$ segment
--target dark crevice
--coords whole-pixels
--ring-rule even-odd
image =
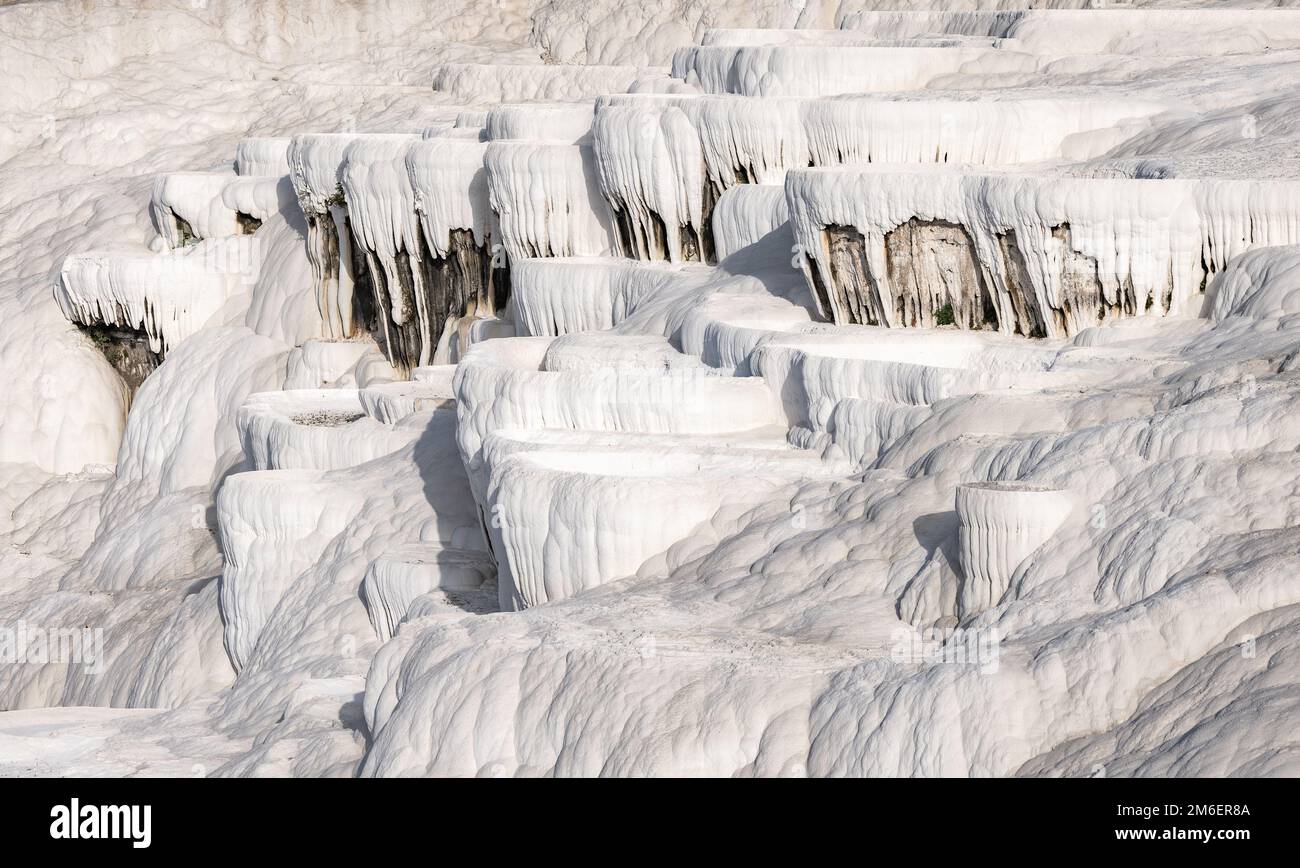
[[[508,262],[503,254],[494,255],[490,239],[478,245],[471,230],[456,229],[450,233],[446,256],[435,256],[421,237],[415,260],[406,250],[397,252],[394,270],[397,286],[393,287],[373,255],[366,256],[368,279],[364,282],[371,295],[368,307],[377,321],[371,330],[389,361],[405,374],[421,363],[421,355],[427,338],[430,362],[446,331],[462,318],[494,316],[504,309],[510,297],[510,280]],[[407,314],[401,324],[392,317],[394,293]]]
[[[163,362],[163,354],[151,351],[147,333],[142,329],[131,329],[105,325],[101,323],[86,325],[77,322],[78,329],[91,340],[127,385],[131,399],[145,380]]]

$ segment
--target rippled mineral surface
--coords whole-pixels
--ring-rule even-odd
[[[1295,3],[1045,3],[837,0],[456,0],[439,16],[420,3],[283,0],[95,4],[56,0],[0,8],[0,380],[0,775],[372,776],[403,775],[1037,776],[1300,775],[1300,10]]]

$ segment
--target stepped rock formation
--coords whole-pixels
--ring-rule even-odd
[[[1161,1],[1100,10],[1087,0],[932,2],[740,0],[458,2],[443,16],[410,4],[214,0],[191,8],[150,0],[119,16],[109,5],[56,1],[0,5],[0,114],[0,237],[0,355],[7,392],[0,442],[0,623],[89,631],[102,655],[0,665],[0,774],[422,775],[1004,776],[1299,775],[1300,595],[1300,9],[1242,1],[1192,9]]]
[[[964,579],[958,597],[958,611],[964,617],[973,616],[1001,602],[1019,565],[1045,543],[1067,518],[1072,506],[1068,493],[1024,484],[1012,483],[970,483],[957,487],[956,508],[959,525],[959,559]]]

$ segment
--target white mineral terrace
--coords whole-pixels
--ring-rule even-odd
[[[535,337],[498,342],[488,341],[473,348],[460,365],[454,383],[460,421],[457,438],[476,494],[486,490],[483,441],[493,431],[509,428],[562,428],[575,430],[659,433],[725,433],[753,430],[773,425],[780,419],[776,402],[761,378],[738,378],[718,375],[707,369],[668,370],[664,367],[608,367],[578,372],[549,371],[544,367],[553,338]],[[530,400],[502,402],[501,395],[530,394]]]
[[[608,329],[623,321],[642,303],[673,283],[684,271],[683,266],[659,262],[644,262],[606,257],[521,259],[512,263],[512,290],[514,294],[514,308],[522,334],[537,336],[553,336],[576,332]]]
[[[291,141],[290,137],[254,137],[241,140],[236,148],[235,159],[235,171],[239,176],[282,176],[290,174],[290,166],[288,154]]]
[[[434,90],[446,92],[464,102],[500,103],[528,100],[571,100],[594,97],[607,92],[625,90],[641,76],[654,73],[634,66],[546,65],[447,64],[438,71],[433,82]]]
[[[806,45],[896,46],[903,47],[913,46],[946,47],[962,45],[994,47],[1002,41],[992,36],[955,34],[938,36],[907,36],[895,38],[879,38],[870,33],[851,30],[722,28],[710,28],[704,32],[700,40],[700,46],[729,46]]]
[[[248,290],[260,267],[259,251],[255,237],[227,237],[157,254],[144,251],[127,253],[111,252],[76,254],[65,259],[55,293],[67,319],[87,325],[101,324],[144,332],[153,351],[161,354],[206,326],[222,324],[223,312],[231,299]]]
[[[995,311],[991,324],[1004,332],[1040,336],[1071,336],[1110,317],[1139,313],[1198,314],[1203,306],[1206,281],[1233,257],[1252,247],[1300,243],[1299,184],[1280,181],[1045,177],[1012,173],[986,175],[955,171],[900,172],[876,168],[800,170],[788,174],[787,191],[797,243],[808,257],[822,311],[836,321],[929,326],[945,303],[957,311],[962,327],[987,321],[978,308],[982,291]],[[892,239],[906,225],[910,239],[895,245]],[[948,252],[916,249],[925,243],[947,247]],[[855,230],[853,238],[831,231],[827,227]]]
[[[222,488],[217,505],[225,565],[221,583],[221,607],[226,647],[236,670],[249,661],[263,627],[297,572],[311,565],[340,530],[359,513],[364,496],[361,492],[333,482],[316,470],[269,470],[233,475]]]
[[[451,371],[435,373],[436,367],[415,369],[426,373],[427,379],[377,384],[361,390],[358,397],[365,414],[383,424],[396,425],[408,417],[422,412],[443,408],[454,408],[454,400],[451,388]],[[446,365],[439,368],[454,368],[454,365]]]
[[[1171,110],[1171,106],[1152,101],[1114,101],[1081,95],[1058,98],[935,98],[903,100],[880,97],[846,97],[833,99],[701,97],[670,95],[607,96],[598,102],[593,137],[602,190],[614,212],[626,254],[643,259],[712,259],[717,241],[709,235],[709,217],[720,193],[742,183],[779,184],[788,170],[812,166],[883,164],[983,164],[996,166],[1052,160],[1093,158],[1148,126],[1152,117]]]
[[[236,419],[244,453],[255,470],[327,470],[351,467],[391,453],[419,438],[423,428],[416,425],[397,425],[404,417],[438,406],[432,403],[421,406],[417,401],[406,402],[407,412],[396,414],[376,400],[377,396],[364,401],[359,391],[344,389],[297,389],[288,391],[253,394],[240,408]],[[382,384],[370,389],[384,389]]]
[[[788,168],[871,163],[982,163],[994,165],[1062,158],[1089,159],[1100,155],[1122,139],[1124,126],[1135,133],[1143,120],[1175,107],[1155,100],[1132,100],[1121,103],[1081,93],[1052,97],[993,94],[900,99],[878,96],[822,98],[694,96],[669,94],[605,96],[598,103],[598,118],[610,112],[609,127],[597,123],[597,145],[614,155],[622,142],[632,148],[635,134],[648,139],[662,138],[667,148],[688,148],[693,126],[711,180],[723,190],[738,182],[777,183]],[[684,112],[688,126],[674,127],[673,116]]]
[[[419,599],[439,590],[458,592],[476,591],[496,578],[496,565],[487,551],[446,548],[424,544],[410,544],[377,558],[369,567],[363,585],[366,604],[377,635],[382,642],[391,639]]]
[[[819,45],[785,44],[756,46],[738,45],[694,46],[681,49],[673,57],[672,75],[707,93],[762,97],[831,96],[839,94],[920,90],[933,82],[961,75],[991,72],[1032,76],[1040,71],[1045,62],[1038,56],[1007,49],[970,45]]]
[[[756,503],[784,485],[832,471],[809,453],[760,442],[756,449],[727,440],[723,449],[710,449],[708,440],[682,438],[632,439],[624,444],[592,442],[584,435],[542,440],[518,438],[514,431],[504,431],[490,436],[484,445],[485,462],[491,469],[486,504],[493,549],[498,553],[500,606],[504,609],[520,609],[568,597],[612,580],[633,574],[642,563],[687,538],[722,507]],[[559,536],[573,542],[561,549],[552,543]],[[540,502],[554,505],[544,512],[535,508]]]
[[[352,374],[362,359],[376,351],[375,343],[368,339],[347,340],[309,339],[290,353],[287,365],[285,389],[312,389],[335,384]]]
[[[434,256],[445,256],[450,247],[452,231],[459,230],[471,231],[477,244],[490,246],[500,233],[496,215],[489,203],[487,175],[484,166],[485,144],[477,141],[447,140],[434,139],[410,144],[405,153],[405,163],[412,196],[411,206],[418,214],[425,242]]]
[[[239,216],[253,217],[260,222],[281,213],[293,205],[296,193],[287,174],[258,176],[244,175],[232,179],[222,188],[221,197],[222,205]]]
[[[364,138],[377,138],[382,141],[390,137],[375,137],[350,133],[299,134],[292,138],[288,153],[291,179],[307,223],[307,252],[317,284],[315,291],[317,307],[329,337],[344,338],[355,336],[364,326],[354,318],[355,290],[359,260],[363,251],[356,250],[343,188],[343,169],[347,149],[354,141]],[[397,136],[400,141],[410,141],[413,136]]]
[[[0,621],[102,627],[108,658],[95,676],[65,661],[0,669],[0,774],[171,774],[198,766],[219,775],[722,776],[1299,776],[1300,592],[1300,9],[1237,1],[1198,8],[1016,9],[1010,0],[496,3],[470,0],[441,15],[399,4],[263,3],[256,16],[230,15],[226,2],[188,6],[34,3],[0,7],[0,68],[12,74],[0,158],[0,344],[8,396],[0,443]],[[54,708],[108,734],[102,748],[50,749],[25,717]]]
[[[840,16],[840,28],[882,39],[946,35],[1012,38],[1021,50],[1045,53],[1093,53],[1134,54],[1157,53],[1197,55],[1230,54],[1300,48],[1300,17],[1296,10],[1188,9],[1158,9],[1112,8],[1100,15],[1090,10],[1060,9],[1013,9],[1004,11],[910,12],[851,10]]]
[[[224,203],[223,192],[234,177],[226,173],[184,172],[161,175],[155,179],[150,202],[150,214],[155,230],[164,240],[168,248],[177,248],[196,240],[217,239],[239,234],[240,230],[235,211]]]
[[[484,127],[489,140],[531,139],[551,140],[572,144],[582,143],[589,138],[594,116],[594,103],[591,99],[574,102],[560,102],[508,103],[495,106],[487,112]]]
[[[958,596],[958,610],[964,616],[975,614],[998,604],[1006,593],[1020,564],[1051,537],[1068,517],[1073,508],[1069,493],[1035,486],[1011,483],[963,484],[957,488],[956,508],[959,524],[960,564],[964,579]]]
[[[485,154],[490,201],[499,218],[503,245],[512,260],[540,256],[597,256],[611,254],[616,244],[609,206],[601,196],[592,148],[587,145],[560,144],[543,141],[495,141],[488,144]]]

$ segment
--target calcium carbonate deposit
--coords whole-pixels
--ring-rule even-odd
[[[743,0],[451,0],[438,8],[392,0],[145,0],[130,6],[52,0],[0,5],[0,356],[0,775],[431,776],[1137,776],[1300,775],[1300,3]]]

